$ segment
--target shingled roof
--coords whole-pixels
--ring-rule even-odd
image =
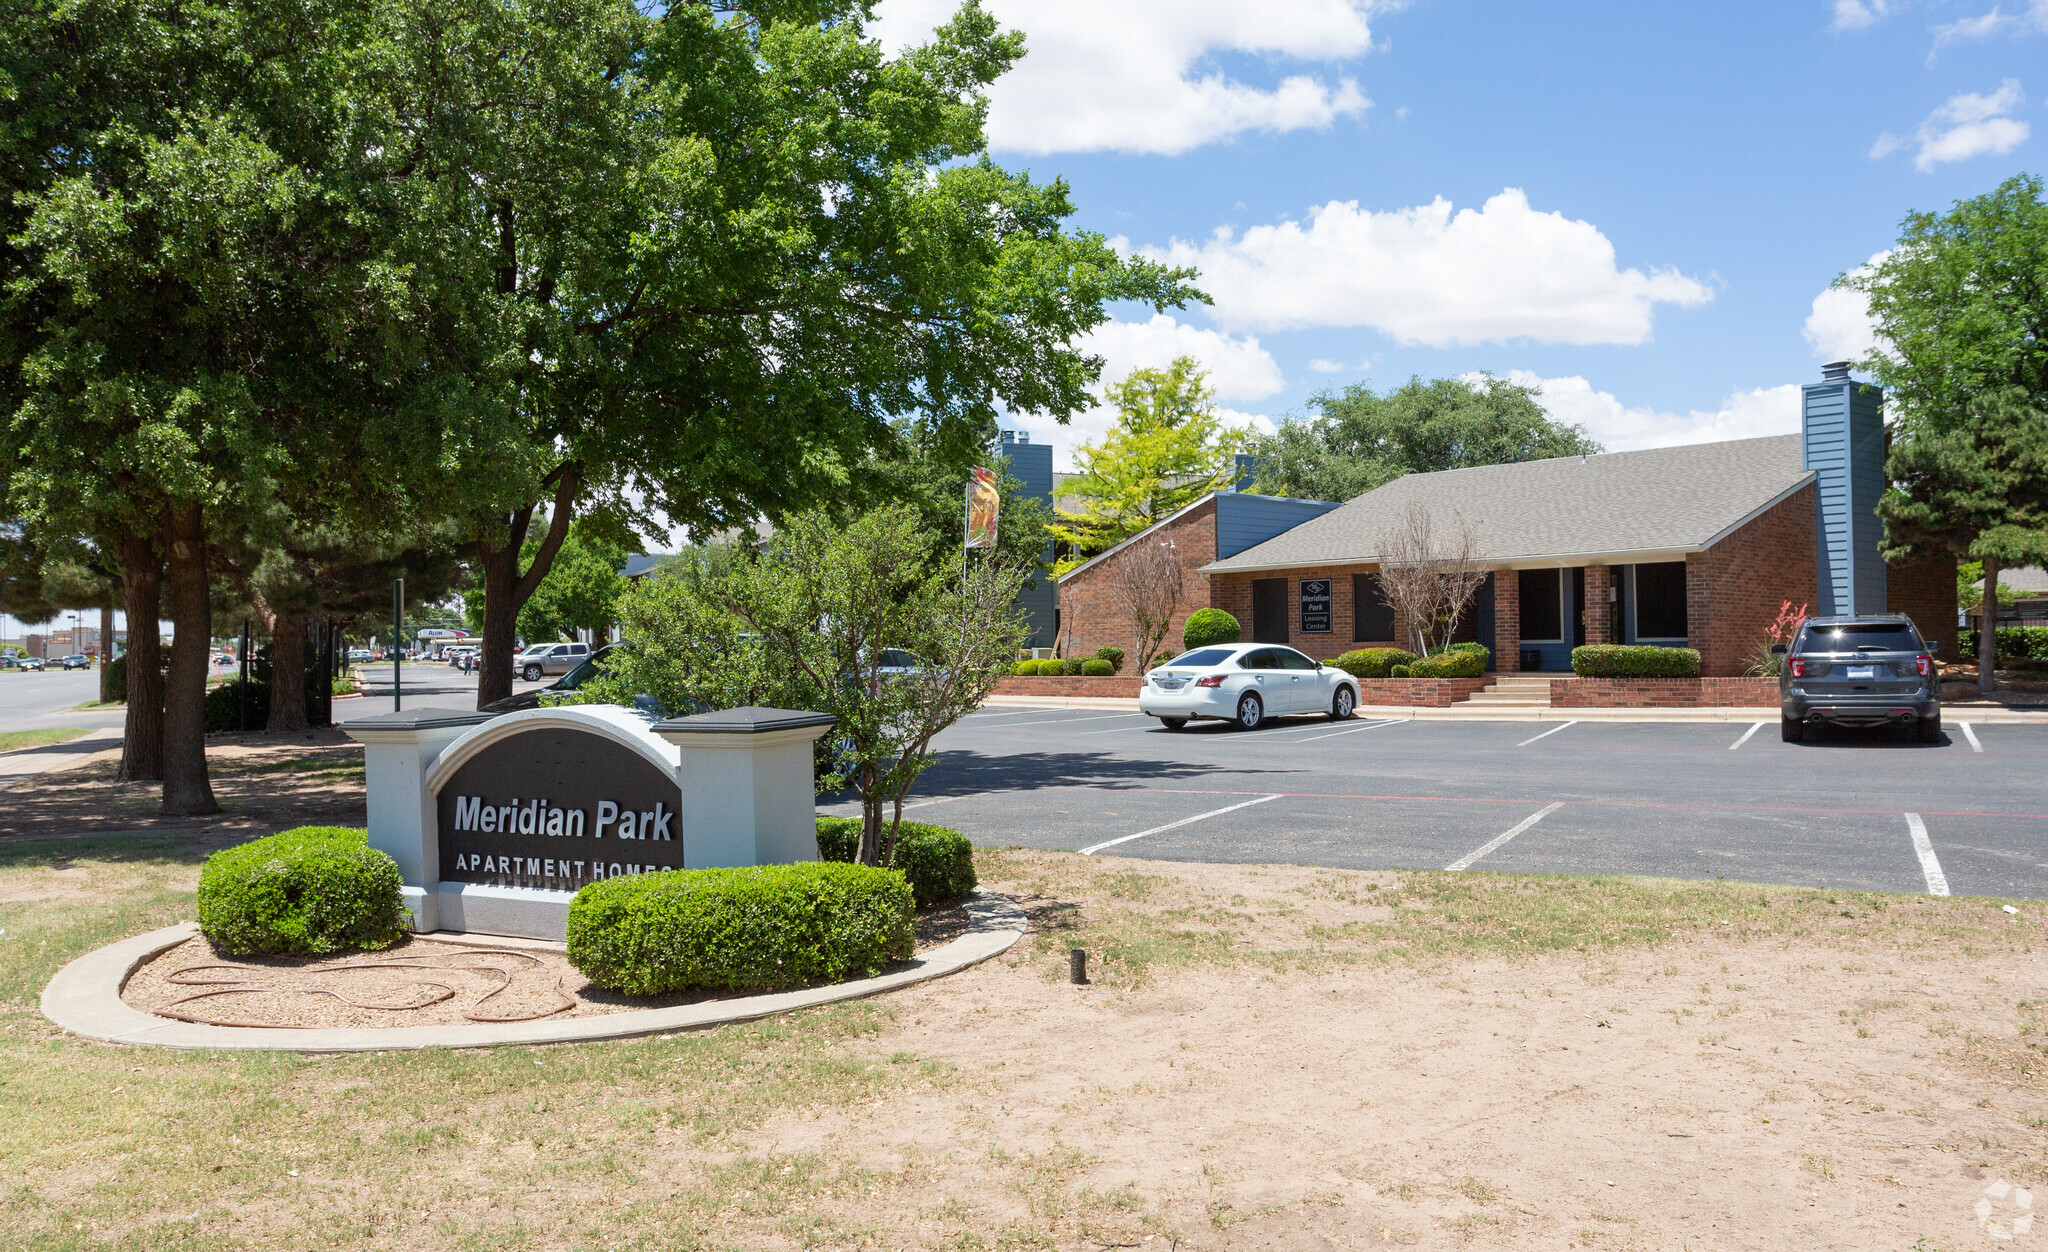
[[[1247,550],[1203,567],[1214,573],[1377,562],[1379,543],[1401,523],[1411,502],[1422,503],[1441,527],[1460,516],[1473,533],[1476,560],[1487,565],[1597,564],[1672,559],[1707,548],[1815,478],[1802,467],[1801,437],[1789,435],[1407,475]]]

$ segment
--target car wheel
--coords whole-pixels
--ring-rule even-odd
[[[1355,695],[1349,686],[1340,686],[1335,695],[1330,712],[1330,719],[1339,721],[1346,720],[1352,716],[1356,704]]]
[[[1247,691],[1240,698],[1237,704],[1234,722],[1238,729],[1250,731],[1257,728],[1263,721],[1263,703],[1257,694]]]
[[[1916,726],[1918,742],[1930,744],[1939,743],[1942,738],[1941,718],[1937,712],[1936,716],[1919,719]]]
[[[542,671],[540,666],[536,664],[527,665],[522,673],[525,680],[531,682],[538,681],[542,675]]]
[[[1188,719],[1184,717],[1161,717],[1160,720],[1164,728],[1169,731],[1180,731],[1187,725]]]
[[[1797,719],[1781,716],[1781,739],[1788,743],[1797,743],[1803,741],[1805,728],[1803,723]]]

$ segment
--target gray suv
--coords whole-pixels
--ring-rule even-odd
[[[571,643],[536,644],[515,656],[513,664],[515,672],[529,682],[537,681],[544,675],[565,675],[587,660],[592,653],[588,644],[577,642]]]
[[[1807,618],[1791,646],[1773,645],[1772,652],[1785,655],[1780,677],[1782,739],[1787,742],[1801,742],[1807,725],[1829,723],[1848,726],[1915,725],[1920,743],[1938,743],[1941,738],[1940,703],[1933,657],[1940,644],[1924,641],[1911,620],[1901,613]]]

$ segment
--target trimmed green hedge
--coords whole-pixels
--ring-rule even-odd
[[[355,949],[382,949],[404,938],[411,924],[402,902],[400,870],[389,855],[369,847],[363,829],[307,826],[213,853],[204,864],[197,891],[198,916],[203,933],[220,951],[233,956],[318,956]]]
[[[2048,626],[2000,626],[1997,631],[1996,655],[2000,661],[2025,659],[2048,660]],[[1959,628],[1955,633],[1954,653],[1944,652],[1944,658],[1953,661],[1975,661],[1980,634],[1976,628]]]
[[[1087,659],[1082,662],[1082,675],[1088,677],[1107,677],[1114,676],[1117,668],[1109,661],[1100,657]]]
[[[1701,672],[1701,657],[1697,650],[1686,648],[1670,648],[1640,645],[1602,645],[1577,646],[1571,653],[1572,668],[1577,675],[1592,677],[1698,677]]]
[[[1014,663],[1011,670],[1012,676],[1037,676],[1041,671],[1041,662],[1034,659],[1027,659]]]
[[[956,901],[972,893],[977,884],[971,844],[959,831],[936,825],[906,821],[900,823],[892,861],[909,882],[917,908]],[[825,861],[851,863],[857,855],[861,824],[858,818],[820,818],[816,819],[818,852]]]
[[[1417,658],[1413,653],[1397,648],[1370,648],[1351,651],[1341,655],[1332,662],[1334,666],[1360,678],[1390,678],[1392,667],[1411,665]]]
[[[1483,676],[1489,657],[1488,651],[1478,644],[1456,645],[1434,655],[1417,659],[1409,665],[1411,676],[1419,678],[1477,678]]]
[[[1113,646],[1105,646],[1097,650],[1096,657],[1109,663],[1112,668],[1112,673],[1120,673],[1125,660],[1126,654],[1123,649]]]
[[[1234,616],[1220,609],[1203,608],[1192,614],[1183,629],[1183,650],[1188,651],[1213,645],[1239,642],[1241,633],[1239,622]]]
[[[878,975],[891,961],[909,958],[914,948],[913,903],[905,876],[889,870],[827,862],[644,873],[597,881],[582,888],[568,907],[567,958],[598,987],[649,997],[690,988],[773,990]]]
[[[1411,665],[1405,664],[1396,664],[1390,668],[1388,676],[1394,678],[1407,678],[1413,676]]]

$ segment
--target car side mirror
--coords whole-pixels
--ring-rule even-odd
[[[1926,641],[1926,649],[1931,655],[1940,653],[1940,641]]]
[[[1785,655],[1789,649],[1785,643],[1773,643],[1769,650],[1772,655]]]

